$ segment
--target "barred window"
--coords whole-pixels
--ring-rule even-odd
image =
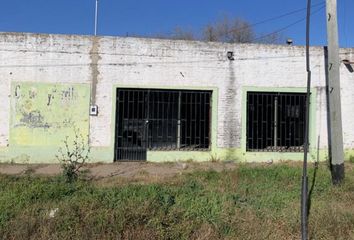
[[[247,95],[247,151],[260,151],[283,152],[303,152],[305,124],[306,102],[306,93],[292,93],[270,92],[248,92]]]

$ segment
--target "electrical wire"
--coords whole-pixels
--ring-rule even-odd
[[[251,24],[250,27],[253,27],[262,24],[266,23],[283,18],[301,12],[305,10],[307,10],[307,8],[301,8],[281,15],[264,20]],[[323,8],[325,4],[325,2],[324,1],[320,1],[322,2],[312,5],[312,7],[316,7],[322,5]]]
[[[266,19],[238,29],[238,30],[242,30],[242,29],[251,27],[255,26],[269,22],[283,18],[297,13],[306,10],[306,8],[301,8],[278,16]],[[303,19],[298,20],[288,25],[273,32],[259,37],[254,39],[254,41],[258,41],[259,40],[275,34],[285,30],[305,20],[307,18],[303,18]],[[23,52],[36,52],[41,53],[39,52],[47,53],[49,52],[54,53],[75,54],[85,54],[84,52],[76,51],[71,52],[67,51],[45,51],[47,50],[37,51],[39,50],[33,51],[23,50]],[[321,10],[325,7],[325,1],[320,1],[322,2],[312,5],[312,7],[316,7],[322,5],[319,9],[313,12],[312,14],[314,14]],[[19,52],[19,50],[14,50],[0,49],[0,51],[14,51]],[[99,54],[112,55],[119,55],[117,54],[105,53],[101,53]],[[97,52],[95,53],[90,53],[93,54],[98,54]]]
[[[308,8],[300,8],[280,15],[265,19],[258,22],[253,23],[249,24],[248,25],[243,27],[237,28],[238,31],[243,30],[256,26],[270,22],[281,19],[285,17],[293,15],[306,10]],[[312,5],[312,7],[323,6],[325,5],[325,1],[321,1],[321,2]],[[225,33],[232,33],[233,31],[234,30],[230,30]],[[166,35],[171,35],[174,33],[171,31]],[[201,29],[200,27],[199,30]]]
[[[306,21],[306,17],[305,17],[303,18],[302,18],[296,21],[291,23],[292,24],[286,25],[286,26],[276,30],[273,32],[269,33],[265,35],[263,35],[254,39],[254,41],[258,41],[259,40],[273,35],[281,32],[299,23],[304,21],[305,19]],[[310,14],[313,15],[317,13],[326,7],[324,6],[321,7],[315,11],[314,11]]]

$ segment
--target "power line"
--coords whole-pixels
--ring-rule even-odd
[[[268,34],[260,36],[260,37],[254,39],[254,41],[257,41],[261,39],[265,38],[269,36],[273,36],[271,35],[276,34],[285,30],[307,19],[306,18],[305,16],[304,18],[302,18],[288,25]],[[310,14],[313,15],[325,8],[325,6],[323,6],[321,7],[315,11]]]
[[[308,8],[301,8],[281,15],[267,19],[254,23],[250,25],[251,27],[259,25],[265,23],[280,19],[297,13],[301,12],[306,10]],[[323,5],[322,7],[326,6],[324,1],[320,1],[322,2],[313,5],[310,7],[316,7],[322,5]]]
[[[262,20],[258,22],[252,23],[242,27],[236,29],[238,30],[238,31],[247,29],[251,27],[257,26],[263,24],[273,21],[289,16],[293,15],[297,13],[305,11],[308,8],[300,8],[277,16]],[[322,6],[323,8],[325,6],[325,2],[323,1],[320,2],[311,6],[312,7]],[[171,35],[175,33],[171,31],[170,31],[166,32],[163,34]],[[234,30],[230,30],[226,32],[228,33],[232,33],[233,31]],[[200,27],[197,29],[201,30],[205,27],[201,28]]]

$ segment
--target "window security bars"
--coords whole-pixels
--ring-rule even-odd
[[[278,152],[303,152],[305,124],[306,100],[306,93],[290,93],[268,92],[247,92],[247,137],[246,151],[253,151]]]

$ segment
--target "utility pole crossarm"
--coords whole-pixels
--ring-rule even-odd
[[[344,161],[343,140],[341,108],[340,85],[340,74],[339,70],[340,64],[339,54],[338,35],[337,10],[337,0],[326,0],[327,31],[328,49],[328,62],[327,66],[328,76],[328,89],[329,111],[329,155],[331,163],[332,177],[333,184],[340,184],[344,178]]]

